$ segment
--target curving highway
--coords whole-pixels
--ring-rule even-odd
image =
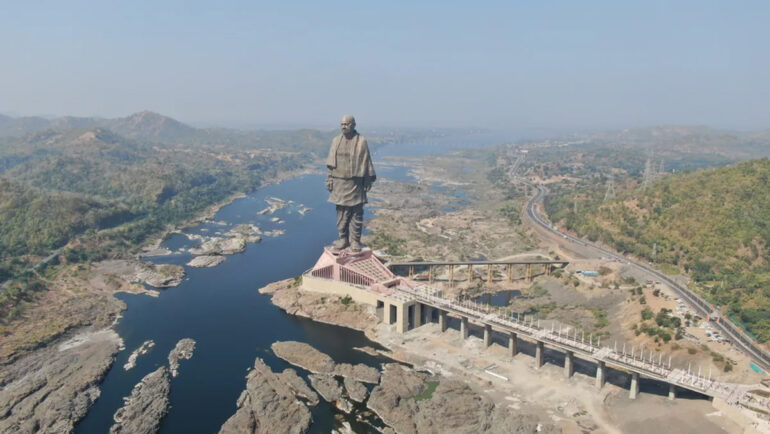
[[[536,189],[536,193],[527,204],[526,215],[534,223],[542,229],[558,236],[564,240],[570,242],[593,249],[604,255],[626,263],[654,277],[654,279],[665,283],[676,293],[696,310],[701,317],[706,318],[715,314],[713,306],[685,287],[679,284],[662,273],[646,264],[626,257],[585,240],[560,232],[540,216],[537,210],[536,203],[542,202],[548,190],[543,186],[515,176],[516,180]],[[720,315],[720,320],[712,323],[734,345],[740,348],[751,357],[755,364],[766,370],[770,370],[770,354],[755,345],[753,340],[739,331],[728,319]]]

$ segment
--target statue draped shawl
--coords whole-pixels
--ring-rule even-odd
[[[351,157],[352,177],[370,178],[368,182],[373,182],[376,178],[375,171],[372,162],[367,142],[364,137],[356,132],[355,141],[355,145]],[[337,151],[343,136],[341,134],[334,138],[327,159],[326,164],[329,169],[333,169],[337,167]]]

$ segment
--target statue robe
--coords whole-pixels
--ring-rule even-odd
[[[366,139],[356,132],[349,140],[340,134],[333,140],[326,163],[332,183],[329,201],[342,206],[355,206],[360,204],[367,203],[366,192],[366,186],[374,182],[376,177]]]

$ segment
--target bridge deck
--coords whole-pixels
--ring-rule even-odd
[[[618,352],[611,348],[600,346],[598,342],[588,342],[557,330],[550,330],[538,327],[533,321],[527,322],[495,309],[469,301],[461,302],[446,299],[439,296],[439,290],[423,285],[415,288],[399,287],[398,291],[410,296],[416,301],[461,317],[465,317],[474,322],[491,326],[499,331],[512,332],[520,336],[541,342],[565,351],[571,351],[577,356],[591,360],[603,361],[608,365],[624,370],[638,373],[647,377],[668,383],[712,397],[718,397],[730,403],[736,403],[747,398],[746,393],[749,386],[719,382],[715,380],[679,369],[671,369],[670,364],[664,363],[650,353],[650,359],[646,360],[638,354],[632,355]],[[770,400],[766,404],[770,407]]]
[[[451,265],[455,266],[460,265],[562,265],[566,266],[570,261],[550,260],[511,261],[501,260],[485,260],[483,261],[447,261],[413,262],[403,262],[387,263],[387,267],[414,266],[447,266]]]

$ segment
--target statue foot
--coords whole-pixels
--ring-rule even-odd
[[[331,249],[333,251],[340,251],[348,247],[349,245],[348,240],[346,239],[338,239],[332,244]]]
[[[363,247],[361,243],[356,241],[354,241],[351,243],[350,250],[353,252],[357,253],[362,251],[362,247]]]

